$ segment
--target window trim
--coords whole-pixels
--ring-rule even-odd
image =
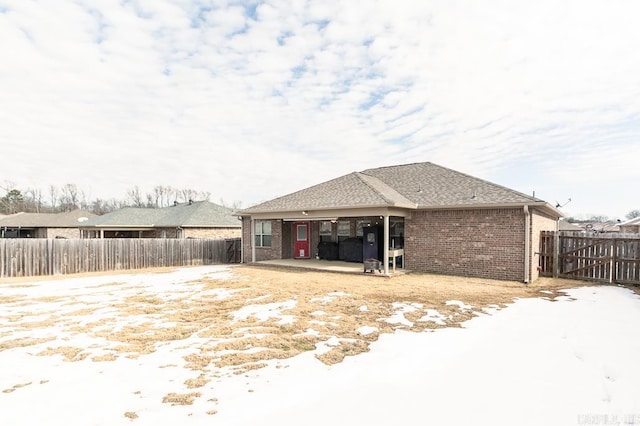
[[[272,220],[255,220],[254,225],[254,243],[255,247],[260,248],[272,248]],[[264,225],[269,223],[269,228],[268,232],[265,232]],[[265,237],[269,237],[267,243],[265,243]]]

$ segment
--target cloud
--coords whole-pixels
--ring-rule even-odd
[[[532,2],[479,4],[472,1],[436,2],[401,2],[275,1],[261,2],[162,0],[57,2],[9,0],[0,10],[0,112],[0,141],[7,156],[21,160],[3,165],[0,178],[36,186],[88,182],[95,197],[120,197],[134,184],[146,189],[162,183],[210,191],[213,198],[240,199],[247,204],[278,196],[358,169],[417,161],[431,161],[510,186],[557,187],[562,195],[579,182],[596,181],[592,170],[601,168],[603,155],[615,161],[620,176],[635,181],[640,177],[632,159],[637,158],[640,102],[640,62],[635,52],[640,40],[635,21],[640,5],[632,1]],[[594,210],[599,207],[593,200],[574,198],[574,205]],[[530,173],[520,176],[524,163]]]

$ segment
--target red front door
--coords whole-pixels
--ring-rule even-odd
[[[298,222],[294,224],[295,230],[294,258],[310,258],[310,254],[309,233],[309,226],[308,222]]]

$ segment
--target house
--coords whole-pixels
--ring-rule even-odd
[[[79,226],[84,222],[98,216],[94,215],[96,214],[81,210],[74,210],[69,212],[55,213],[31,213],[21,212],[0,218],[0,238],[80,238]]]
[[[635,233],[640,234],[640,217],[636,217],[636,218],[631,219],[623,223],[619,224],[619,228],[621,233]]]
[[[233,215],[233,210],[207,201],[190,202],[162,208],[137,208],[131,207],[123,208],[87,221],[81,225],[82,238],[210,238],[214,239],[233,238],[240,238],[241,225],[237,217]]]
[[[375,258],[401,262],[406,269],[414,271],[530,282],[538,277],[540,231],[556,229],[561,212],[543,200],[428,162],[369,169],[353,173],[238,211],[243,223],[243,250],[245,263],[274,259],[309,259],[320,255],[319,248],[332,243],[338,245],[338,259],[364,261]],[[323,251],[325,256],[335,258],[335,249]],[[389,274],[390,262],[383,261],[384,274]],[[359,259],[354,258],[359,247],[364,251]],[[373,253],[366,253],[373,245],[377,246]],[[347,245],[341,254],[340,247]]]
[[[565,220],[559,220],[558,225],[558,229],[559,231],[572,232],[584,232],[585,230],[581,227],[573,223],[569,222]]]
[[[619,220],[616,221],[607,221],[603,222],[597,221],[590,221],[580,222],[579,225],[585,233],[590,234],[615,233],[621,232]]]

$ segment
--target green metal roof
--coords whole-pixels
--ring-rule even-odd
[[[126,207],[90,220],[82,224],[82,228],[95,227],[153,227],[157,228],[180,227],[193,227],[212,228],[219,227],[230,228],[228,227],[239,228],[241,225],[231,209],[207,201],[191,202],[163,208],[142,208]]]

